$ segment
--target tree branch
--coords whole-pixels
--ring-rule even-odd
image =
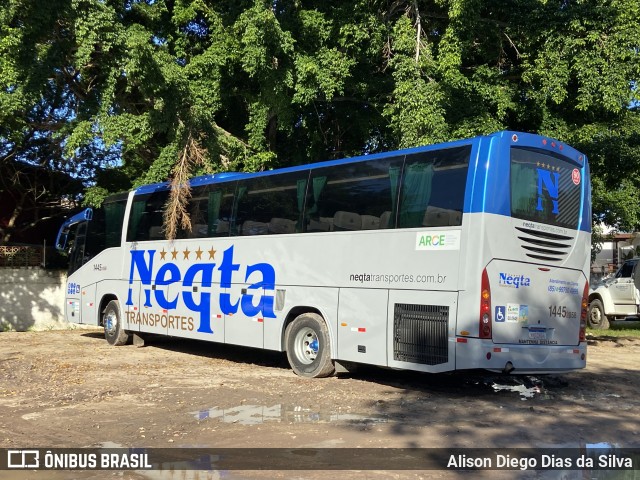
[[[186,142],[181,152],[177,163],[174,167],[172,172],[171,189],[164,215],[164,227],[167,240],[172,240],[176,238],[179,227],[187,231],[191,231],[192,227],[187,207],[191,196],[191,189],[189,183],[189,179],[193,172],[194,167],[205,164],[207,152],[193,137],[190,132]]]
[[[419,61],[420,52],[421,34],[422,31],[421,26],[421,18],[418,6],[417,0],[414,0],[414,9],[416,14],[416,18],[415,23],[417,32],[416,33],[416,46],[415,63],[417,64]]]

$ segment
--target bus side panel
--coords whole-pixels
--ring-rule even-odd
[[[169,316],[166,323],[167,329],[166,333],[175,336],[207,341],[225,343],[225,326],[226,320],[219,307],[217,299],[218,285],[213,290],[203,287],[202,282],[196,281],[190,286],[184,286],[180,284],[173,284],[169,286],[168,299],[177,301],[177,308],[167,310],[161,308],[161,314]],[[196,310],[188,308],[186,302],[192,305],[198,305]],[[205,316],[201,311],[208,312],[208,320]]]
[[[230,288],[225,288],[221,289],[221,294],[228,294],[231,300],[237,307],[237,312],[228,314],[224,316],[225,339],[225,343],[260,348],[264,348],[264,322],[270,320],[259,313],[249,315],[245,314],[245,310],[252,311],[254,306],[256,311],[262,311],[264,298],[264,289],[249,289],[250,284],[235,284]],[[244,310],[242,307],[241,302],[244,302]]]
[[[75,293],[75,282],[67,282],[67,293],[65,296],[65,321],[72,323],[81,323],[80,312],[80,308],[81,302],[80,297],[80,293]]]
[[[388,317],[389,321],[388,346],[388,365],[391,367],[435,373],[454,370],[456,365],[455,358],[455,333],[458,299],[458,292],[432,291],[392,291],[389,294]]]
[[[128,284],[119,279],[108,279],[100,281],[96,284],[95,307],[94,316],[91,324],[96,325],[101,325],[102,319],[102,312],[99,306],[106,307],[106,304],[103,305],[103,299],[107,296],[113,296],[115,295],[119,302],[122,318],[126,328],[127,316],[126,312],[127,312],[126,298]]]
[[[344,360],[383,366],[387,366],[387,324],[388,290],[384,289],[349,289],[341,288],[339,294],[338,333],[338,343],[337,358]]]
[[[120,248],[110,248],[103,251],[89,260],[80,268],[70,275],[67,280],[65,304],[66,321],[91,325],[99,325],[101,313],[99,310],[101,297],[106,294],[115,294],[117,286],[122,284],[122,280],[112,280],[110,285],[105,284],[106,279],[119,275],[119,266],[121,262]]]
[[[287,286],[276,286],[276,291],[279,298],[275,303],[275,312],[276,318],[264,319],[264,349],[283,351],[286,350],[284,325],[291,309],[297,307],[307,311],[317,310],[324,319],[329,331],[332,356],[336,359],[337,345],[337,320],[338,288]]]
[[[168,335],[168,328],[169,318],[178,317],[173,310],[162,309],[155,304],[155,296],[159,294],[164,295],[168,298],[171,294],[170,290],[171,286],[166,286],[154,285],[149,293],[152,298],[150,307],[146,302],[146,298],[149,287],[137,281],[134,282],[139,293],[138,301],[134,300],[134,306],[129,309],[130,313],[130,324],[137,330],[144,332],[164,335]]]
[[[123,299],[124,301],[120,306],[122,316],[124,317],[123,324],[128,331],[139,332],[141,320],[140,310],[139,305],[141,307],[143,298],[141,296],[141,281],[137,280],[134,280],[128,284],[126,293]]]
[[[81,286],[81,303],[80,308],[81,312],[80,319],[80,323],[90,325],[98,325],[98,319],[97,310],[100,306],[96,304],[96,293],[97,287],[96,282],[92,284]]]
[[[158,305],[157,298],[171,299],[178,296],[177,288],[173,285],[166,285],[161,282],[154,282],[151,286],[135,281],[134,283],[139,292],[138,301],[133,300],[134,305],[132,311],[133,315],[130,314],[130,322],[136,330],[143,332],[166,335],[169,333],[168,326],[170,322],[176,324],[176,318],[181,315],[176,314],[174,309],[169,310]],[[146,301],[148,297],[150,301]]]

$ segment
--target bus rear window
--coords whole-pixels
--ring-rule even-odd
[[[577,228],[580,214],[582,178],[580,170],[568,161],[542,150],[530,148],[512,147],[510,172],[511,176],[511,215],[516,218],[573,229]]]

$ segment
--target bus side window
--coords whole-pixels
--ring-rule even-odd
[[[178,233],[178,238],[204,238],[214,236],[228,236],[228,228],[223,232],[218,232],[217,228],[221,215],[230,216],[233,202],[233,193],[234,183],[223,183],[221,184],[203,185],[197,186],[192,188],[187,210],[189,216],[190,228],[186,228],[182,227]],[[226,190],[230,190],[230,193],[226,196],[228,205],[222,206],[222,200]]]
[[[312,232],[333,231],[366,230],[395,228],[395,208],[403,156],[372,160],[367,162],[351,163],[315,169],[311,173],[311,179],[308,190],[305,216],[307,220],[307,231]]]
[[[166,190],[144,195],[135,198],[132,206],[127,233],[127,241],[130,242],[150,240],[163,240],[166,238],[163,224],[163,215],[164,209],[170,191]]]
[[[201,186],[192,188],[191,195],[187,209],[189,215],[190,225],[191,228],[183,230],[179,233],[180,238],[200,238],[208,236],[208,200],[206,192],[206,187]]]
[[[119,194],[105,200],[102,209],[104,213],[105,243],[105,248],[115,247],[120,245],[127,200],[128,194]]]
[[[229,236],[230,230],[230,223],[234,200],[235,182],[228,182],[197,186],[192,188],[191,196],[187,209],[189,214],[191,229],[183,229],[179,232],[180,238],[200,238]]]
[[[127,231],[127,236],[126,240],[129,242],[133,242],[148,239],[149,225],[149,220],[148,215],[145,210],[146,208],[146,197],[135,197],[132,204]]]
[[[148,214],[150,223],[148,240],[166,240],[164,221],[164,212],[170,191],[160,191],[152,194],[148,200],[146,210]]]
[[[436,150],[407,155],[402,178],[398,216],[398,228],[406,228],[446,226],[458,226],[462,224],[462,215],[466,182],[471,146],[465,146]]]
[[[239,182],[236,198],[236,208],[235,223],[239,235],[253,235],[297,233],[302,231],[302,225],[301,221],[308,175],[308,171],[301,171],[275,176],[265,176]]]

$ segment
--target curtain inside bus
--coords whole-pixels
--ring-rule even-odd
[[[434,169],[433,164],[415,163],[404,168],[405,170],[404,180],[402,186],[402,196],[398,218],[399,228],[409,228],[422,226],[425,213],[431,197]]]
[[[218,228],[220,209],[222,197],[222,190],[217,190],[209,192],[208,205],[208,236],[215,236],[218,232]]]

